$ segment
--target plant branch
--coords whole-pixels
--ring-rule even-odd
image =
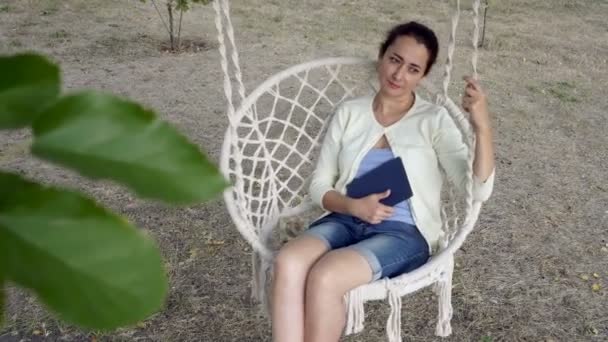
[[[181,49],[181,35],[182,23],[182,19],[184,11],[183,9],[184,8],[180,9],[180,13],[178,31],[177,44],[177,48],[180,49]]]
[[[483,45],[485,40],[486,24],[486,17],[489,5],[489,1],[487,0],[485,2],[484,14],[483,19],[483,29],[482,34],[481,41],[479,45],[481,48]]]
[[[161,13],[162,12],[160,12],[155,0],[151,0],[165,28],[168,34],[171,34],[169,30],[169,28]]]

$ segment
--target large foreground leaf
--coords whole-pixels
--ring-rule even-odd
[[[0,56],[0,129],[7,128],[20,128],[30,125],[40,113],[42,109],[56,99],[60,91],[60,81],[59,68],[42,56],[31,54],[24,54],[13,56]]]
[[[209,199],[221,191],[227,184],[217,169],[202,153],[197,146],[191,143],[172,126],[155,117],[154,113],[143,108],[139,105],[110,95],[92,92],[84,92],[63,98],[46,111],[34,125],[35,138],[32,151],[36,155],[72,168],[89,177],[112,179],[132,188],[141,196],[179,204],[194,203]]]
[[[0,248],[0,263],[4,269],[6,279],[33,290],[51,308],[58,312],[63,319],[86,327],[98,329],[110,329],[139,321],[160,309],[164,302],[167,289],[167,281],[160,254],[154,242],[145,236],[123,219],[108,212],[90,200],[76,193],[43,187],[14,175],[0,172]]]

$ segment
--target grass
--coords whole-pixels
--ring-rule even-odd
[[[559,81],[557,82],[544,82],[540,85],[527,85],[526,88],[529,92],[536,94],[549,95],[557,99],[562,103],[577,103],[581,101],[580,94],[576,94],[576,86],[574,83],[567,81]]]
[[[10,41],[9,46],[17,48],[20,48],[24,46],[22,42],[20,40],[14,39]]]
[[[62,29],[55,32],[51,33],[51,38],[56,39],[67,39],[70,35],[70,33],[63,29]]]
[[[491,200],[483,207],[478,225],[466,241],[454,279],[452,335],[447,341],[495,342],[500,341],[607,341],[608,332],[605,300],[607,284],[602,262],[608,255],[605,232],[607,187],[603,182],[607,165],[605,109],[608,101],[599,87],[587,80],[608,79],[607,68],[600,68],[605,58],[595,52],[608,49],[607,41],[585,37],[601,37],[607,29],[599,17],[605,3],[579,1],[585,17],[549,2],[494,0],[488,13],[487,41],[479,61],[496,124],[496,147],[499,173]],[[120,21],[122,11],[133,10],[133,3],[116,0],[92,2],[104,10],[79,9],[77,0],[65,0],[67,10],[44,18],[44,29],[38,16],[53,0],[29,0],[34,9],[15,1],[10,3],[10,15],[0,15],[0,30],[7,33],[6,46],[15,40],[35,49],[50,40],[55,44],[48,51],[66,66],[70,87],[90,86],[126,93],[166,112],[217,158],[227,123],[218,54],[184,55],[159,54],[157,47],[165,35],[153,9],[147,6],[128,15],[130,20]],[[44,181],[62,181],[98,194],[103,202],[119,210],[154,235],[170,265],[171,291],[166,308],[139,327],[95,336],[98,341],[269,341],[269,325],[249,299],[250,249],[236,231],[221,201],[195,207],[190,211],[168,209],[148,202],[131,207],[127,192],[115,187],[94,187],[58,172]],[[321,7],[290,1],[270,0],[281,9],[281,22],[277,24],[279,9],[268,9],[266,0],[234,1],[232,15],[248,92],[281,67],[319,56],[374,53],[379,39],[391,18],[411,18],[408,6],[418,13],[427,13],[428,21],[437,24],[445,43],[450,7],[444,2],[386,1],[381,5],[395,10],[383,11],[363,0],[351,0]],[[10,331],[0,330],[0,340],[42,340],[31,333],[45,324],[54,333],[46,340],[91,341],[92,334],[70,326],[61,326],[41,312],[45,308],[10,290],[5,321]],[[441,341],[433,335],[437,308],[429,290],[404,298],[402,324],[405,341]],[[385,300],[367,305],[364,333],[342,339],[346,342],[384,341],[388,306]],[[19,147],[12,137],[0,134],[0,164],[36,178],[26,143]],[[456,71],[468,68],[470,12],[462,14]],[[201,17],[193,15],[184,18],[211,41],[214,33],[212,8],[200,8]],[[69,27],[71,44],[59,44],[48,36],[66,27],[64,13],[69,19],[84,16]],[[600,272],[602,289],[595,291],[577,276]],[[188,96],[183,106],[171,107],[170,101]],[[116,70],[114,77],[103,77],[106,68]],[[566,58],[574,49],[571,44],[576,43],[576,57]],[[564,29],[579,24],[582,31]],[[163,78],[160,70],[177,76]],[[521,84],[526,100],[519,99]],[[113,22],[121,25],[108,30]]]
[[[41,15],[53,15],[59,12],[59,8],[61,1],[53,0],[48,1],[44,2],[44,5],[46,5],[44,9],[41,13],[43,14]]]
[[[8,164],[14,160],[19,158],[23,158],[24,156],[28,155],[31,144],[31,139],[27,139],[22,141],[12,143],[5,149],[0,151],[0,165]]]
[[[5,13],[10,12],[11,8],[7,5],[1,5],[0,8],[0,13]]]

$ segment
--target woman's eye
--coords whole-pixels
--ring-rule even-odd
[[[419,69],[414,68],[410,68],[410,72],[414,74],[417,74],[419,71]]]
[[[390,61],[394,63],[395,63],[399,62],[397,58],[393,57],[390,57]]]

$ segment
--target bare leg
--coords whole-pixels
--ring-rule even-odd
[[[349,249],[339,249],[326,254],[314,265],[308,277],[306,287],[305,320],[305,342],[337,342],[342,334],[345,324],[346,312],[343,297],[348,291],[371,281],[372,277],[372,270],[365,258],[353,250]]]
[[[289,242],[280,250],[275,260],[271,299],[272,311],[272,333],[274,342],[304,342],[304,302],[306,279],[312,266],[328,249],[323,241],[316,238],[304,235]]]

